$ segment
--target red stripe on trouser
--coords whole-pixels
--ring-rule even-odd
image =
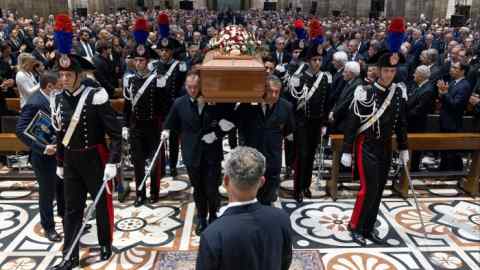
[[[356,165],[358,169],[359,173],[360,181],[360,190],[357,195],[357,197],[350,221],[350,227],[354,230],[356,230],[358,225],[364,202],[367,188],[364,168],[363,165],[363,144],[365,139],[365,135],[360,135],[356,143],[356,155],[357,159]]]
[[[108,185],[109,189],[112,193],[105,192],[106,203],[107,207],[108,219],[110,227],[110,241],[114,240],[113,239],[114,223],[114,218],[113,197],[112,199],[113,188],[112,181],[109,181]],[[105,145],[97,145],[97,151],[99,154],[102,164],[103,168],[104,167],[108,160],[109,154],[109,152]]]

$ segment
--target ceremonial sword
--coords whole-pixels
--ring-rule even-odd
[[[145,173],[145,175],[140,185],[138,190],[142,190],[146,182],[147,178],[148,178],[155,163],[156,159],[157,159],[161,149],[165,142],[165,139],[161,139],[160,143],[150,163],[148,168]]]
[[[414,186],[412,180],[410,176],[410,172],[409,171],[407,162],[403,162],[403,165],[409,185],[411,191],[415,202],[416,210],[420,219],[424,235],[424,236],[427,240],[427,235],[425,226],[422,213],[421,212],[418,201],[415,191]]]

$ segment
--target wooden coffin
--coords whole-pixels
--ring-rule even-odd
[[[261,59],[251,56],[222,56],[215,52],[209,52],[206,56],[203,64],[199,67],[199,71],[201,80],[201,88],[202,94],[206,101],[211,102],[219,102],[223,103],[234,102],[258,102],[262,101],[265,89],[265,83],[266,75],[264,66]]]

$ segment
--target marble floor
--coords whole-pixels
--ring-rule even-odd
[[[386,245],[380,246],[370,243],[364,249],[352,243],[346,227],[353,208],[355,191],[358,187],[356,183],[344,183],[339,190],[345,198],[334,202],[324,194],[325,181],[312,184],[314,198],[299,205],[290,196],[291,180],[282,181],[280,196],[274,206],[284,209],[290,216],[293,230],[294,260],[291,269],[329,269],[344,270],[365,269],[480,269],[480,199],[469,197],[456,188],[456,181],[438,181],[431,179],[414,182],[419,187],[420,207],[424,219],[428,238],[424,238],[421,225],[412,199],[405,200],[395,195],[388,187],[385,191],[385,197],[381,205],[381,213],[376,225],[380,235],[386,239]],[[191,189],[185,174],[176,179],[166,178],[162,180],[163,198],[158,204],[133,208],[131,197],[123,203],[115,201],[114,256],[108,261],[99,263],[95,226],[84,234],[81,239],[81,264],[84,269],[194,269],[199,238],[193,233],[195,210],[191,195]],[[35,181],[1,181],[0,186],[0,270],[10,270],[47,269],[59,259],[61,244],[53,244],[45,239],[39,222],[37,187]],[[91,225],[95,225],[96,220],[90,220]],[[226,195],[221,187],[222,196]],[[61,230],[60,222],[57,230]]]

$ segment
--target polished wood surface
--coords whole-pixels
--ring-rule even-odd
[[[255,57],[240,56],[236,57],[216,56],[208,53],[203,63],[198,69],[201,80],[201,84],[202,94],[207,102],[259,102],[263,100],[265,88],[265,82],[266,76],[265,69],[261,60]]]
[[[14,133],[0,133],[0,152],[5,153],[14,153],[22,151],[27,151],[30,149],[22,143]]]

